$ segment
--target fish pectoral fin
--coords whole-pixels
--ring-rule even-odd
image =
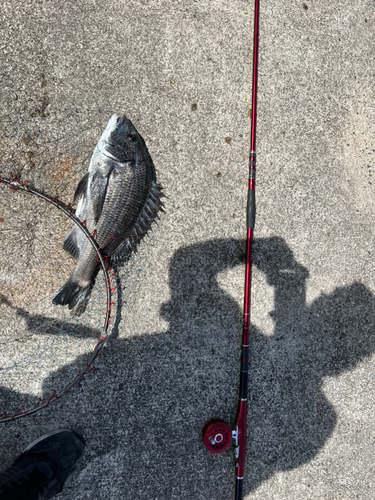
[[[64,239],[63,245],[63,249],[66,251],[73,257],[77,260],[79,259],[79,249],[77,243],[76,230],[74,227],[66,236]]]
[[[75,191],[73,198],[73,202],[75,202],[82,196],[86,196],[87,187],[89,175],[88,171],[79,182]]]
[[[90,190],[92,201],[92,205],[94,213],[95,225],[98,222],[100,217],[105,200],[110,172],[108,175],[104,176],[97,172],[93,175],[91,183]]]

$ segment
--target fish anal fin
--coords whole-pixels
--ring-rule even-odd
[[[117,248],[115,252],[110,256],[110,260],[115,264],[122,263],[126,262],[131,256],[133,252],[136,245],[132,245],[131,239],[130,238],[126,238]]]

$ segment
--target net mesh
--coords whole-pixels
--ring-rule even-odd
[[[98,275],[85,312],[77,318],[65,307],[52,305],[52,298],[69,277],[76,266],[75,261],[62,248],[63,239],[72,225],[72,221],[51,203],[47,203],[36,196],[0,184],[0,405],[0,421],[17,418],[60,397],[81,374],[91,372],[95,355],[105,338],[116,336],[122,308],[136,290],[151,251],[153,236],[143,240],[137,254],[126,263],[110,270],[109,282],[101,271]],[[71,201],[77,184],[87,170],[93,150],[112,113],[88,105],[85,101],[53,110],[32,101],[25,103],[18,100],[11,111],[1,119],[0,148],[0,170],[3,178],[18,179],[67,205]],[[108,331],[104,331],[107,308],[111,307],[111,321]],[[112,289],[112,304],[107,304],[107,287]]]

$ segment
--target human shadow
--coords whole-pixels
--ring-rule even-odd
[[[250,400],[248,416],[249,424],[247,462],[247,487],[249,492],[275,472],[288,470],[308,462],[318,453],[334,430],[337,418],[334,407],[327,399],[322,389],[323,378],[330,376],[336,376],[355,367],[359,362],[373,354],[375,350],[375,306],[373,294],[362,283],[354,283],[348,286],[336,288],[332,294],[323,294],[310,304],[306,305],[306,281],[309,274],[306,268],[296,262],[291,251],[283,240],[277,237],[257,240],[254,247],[254,264],[265,274],[268,284],[274,287],[274,309],[271,314],[274,322],[274,332],[272,336],[266,336],[252,328],[250,349],[252,361],[249,378],[249,394]]]
[[[228,500],[234,496],[234,462],[232,448],[220,455],[210,455],[201,443],[201,431],[205,423],[212,418],[222,418],[233,426],[237,406],[242,312],[237,302],[219,286],[217,277],[220,272],[243,265],[244,240],[222,239],[209,241],[179,249],[172,258],[169,270],[170,300],[161,307],[160,315],[169,325],[167,331],[122,338],[103,354],[94,373],[83,379],[79,388],[62,401],[38,415],[38,429],[42,421],[48,429],[71,425],[83,433],[88,446],[79,478],[71,483],[66,498],[133,498]],[[333,432],[337,418],[335,410],[322,391],[322,378],[337,375],[351,369],[375,351],[374,325],[374,297],[364,285],[357,283],[336,289],[332,294],[322,295],[308,306],[305,297],[307,269],[298,263],[283,239],[275,237],[254,240],[253,263],[266,277],[268,284],[274,287],[273,334],[268,336],[252,326],[250,340],[249,400],[245,494],[255,490],[261,483],[278,471],[289,470],[311,461]],[[27,421],[26,427],[33,436],[36,416]],[[14,445],[14,438],[2,436],[3,444]]]

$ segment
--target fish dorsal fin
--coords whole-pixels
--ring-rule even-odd
[[[63,249],[69,253],[69,254],[77,260],[79,259],[79,249],[77,243],[76,228],[72,228],[69,232],[64,239],[63,245]]]
[[[87,187],[89,175],[89,172],[87,172],[79,182],[75,191],[73,199],[73,202],[76,202],[81,196],[85,196],[86,194]]]

